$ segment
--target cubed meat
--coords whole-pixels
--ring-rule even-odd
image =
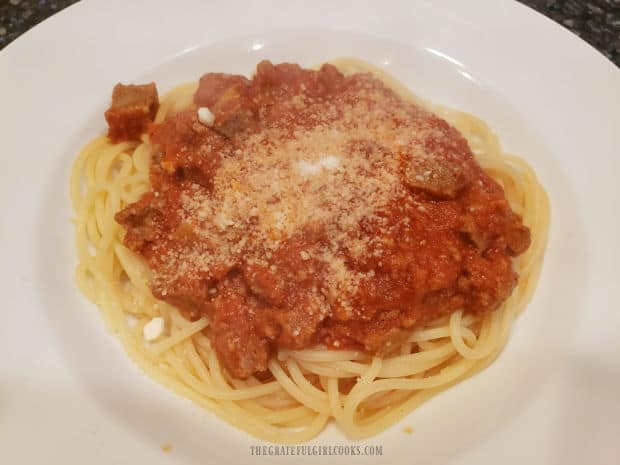
[[[115,220],[127,230],[124,240],[125,245],[132,250],[136,252],[142,252],[145,247],[157,239],[163,229],[164,217],[161,211],[163,204],[161,201],[156,201],[153,193],[147,193],[141,199],[134,203],[130,204],[115,214]]]
[[[159,164],[168,174],[176,173],[184,179],[189,180],[204,186],[210,186],[214,175],[219,168],[222,157],[227,154],[230,149],[227,138],[198,122],[196,111],[192,109],[177,113],[174,118],[167,119],[160,124],[153,125],[150,135],[152,143],[159,148],[160,159]]]
[[[404,181],[411,189],[424,191],[441,198],[453,198],[466,186],[470,183],[475,174],[473,156],[466,140],[452,127],[448,123],[433,115],[429,115],[419,131],[421,135],[415,143],[411,145],[403,156],[404,168]]]
[[[139,140],[141,135],[147,131],[149,125],[154,119],[159,106],[158,94],[155,83],[151,83],[143,85],[124,85],[119,83],[113,88],[112,104],[105,113],[105,117],[109,126],[108,131],[108,136],[114,143],[133,140]]]
[[[466,168],[460,160],[447,158],[442,159],[419,157],[412,156],[406,163],[404,171],[404,181],[410,188],[422,190],[439,197],[448,198],[452,198],[464,187],[469,183],[469,176]]]
[[[220,361],[229,371],[232,376],[243,379],[255,373],[267,370],[268,361],[272,351],[268,340],[258,335],[255,330],[252,315],[257,312],[257,301],[249,295],[241,277],[237,276],[224,280],[219,287],[219,294],[213,302],[212,326],[213,330],[213,344]]]
[[[200,80],[199,87],[194,97],[194,101],[198,107],[207,107],[215,117],[212,128],[230,139],[237,133],[253,125],[256,117],[256,107],[249,94],[250,81],[243,76],[218,73],[207,73]]]

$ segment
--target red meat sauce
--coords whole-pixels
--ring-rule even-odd
[[[345,76],[329,64],[316,71],[289,64],[260,63],[253,78],[215,73],[202,76],[192,107],[149,127],[152,145],[151,190],[117,214],[116,219],[125,229],[124,245],[145,258],[154,274],[152,294],[178,307],[190,321],[205,315],[211,320],[211,340],[221,363],[233,377],[243,378],[266,372],[268,360],[279,348],[302,349],[322,344],[332,349],[354,349],[385,355],[414,329],[457,310],[480,314],[496,310],[512,291],[518,280],[511,260],[529,247],[530,232],[510,208],[501,187],[478,166],[465,139],[445,121],[400,97],[368,73]],[[203,125],[196,114],[199,107],[208,107],[216,119]]]

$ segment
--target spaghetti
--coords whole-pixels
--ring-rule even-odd
[[[373,356],[358,350],[333,350],[323,347],[301,350],[282,349],[267,363],[271,378],[264,382],[253,376],[243,379],[233,378],[223,369],[212,345],[210,321],[205,316],[190,322],[172,305],[153,296],[150,287],[152,272],[142,259],[122,244],[124,230],[114,219],[114,215],[127,205],[137,201],[150,187],[151,143],[145,135],[140,142],[113,143],[105,136],[94,139],[79,153],[72,170],[70,187],[75,213],[76,243],[79,260],[76,275],[79,288],[92,301],[98,305],[109,330],[117,334],[131,358],[152,378],[246,432],[264,440],[280,443],[296,443],[314,438],[332,418],[347,436],[356,439],[372,436],[392,425],[437,393],[485,368],[498,356],[505,344],[513,321],[530,299],[537,283],[547,238],[549,211],[547,196],[526,161],[503,152],[498,140],[485,123],[473,116],[446,108],[429,107],[455,127],[467,140],[477,160],[486,172],[502,186],[512,209],[523,218],[523,223],[530,229],[532,241],[528,250],[513,261],[519,277],[518,284],[501,308],[481,317],[457,311],[411,332],[389,356]],[[164,98],[154,120],[159,123],[190,105],[198,84],[191,83],[174,88]],[[360,71],[371,71],[402,97],[420,103],[406,88],[370,65],[356,60],[341,60],[334,63],[345,75]],[[155,317],[163,317],[167,330],[165,336],[153,342],[145,342],[142,329]]]

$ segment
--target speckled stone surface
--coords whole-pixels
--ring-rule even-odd
[[[72,4],[79,0],[0,0],[0,50],[23,33],[48,17]]]
[[[620,0],[518,0],[539,11],[577,34],[596,48],[605,55],[618,66],[620,66]]]
[[[591,44],[620,67],[620,0],[518,0],[551,18],[580,36]],[[55,13],[74,3],[79,0],[0,0],[0,50],[16,38],[41,21]]]

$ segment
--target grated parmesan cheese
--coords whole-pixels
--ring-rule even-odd
[[[197,109],[198,118],[199,122],[203,124],[208,126],[212,126],[215,120],[215,115],[211,112],[209,108],[205,107],[201,107]]]
[[[159,338],[163,334],[165,325],[164,319],[161,317],[156,317],[149,321],[143,328],[143,336],[146,341],[153,341]]]
[[[339,168],[340,162],[340,158],[336,156],[332,155],[327,155],[313,162],[305,160],[300,160],[297,165],[298,171],[302,176],[309,176],[318,174],[324,169],[329,171],[333,171]]]
[[[410,201],[409,189],[402,181],[401,153],[405,150],[419,160],[435,158],[423,142],[431,138],[438,141],[446,134],[428,125],[424,110],[395,104],[388,99],[382,89],[370,86],[362,80],[359,87],[353,90],[355,98],[340,96],[328,101],[313,100],[305,95],[299,96],[305,116],[305,123],[286,126],[263,123],[260,131],[247,133],[237,141],[231,156],[224,156],[209,188],[195,184],[181,195],[181,206],[178,212],[181,222],[192,226],[193,247],[171,250],[164,260],[166,268],[159,277],[162,282],[171,282],[180,277],[207,278],[214,268],[225,266],[233,267],[243,263],[275,272],[274,255],[293,237],[304,237],[308,228],[322,231],[326,240],[298,253],[302,259],[322,262],[320,266],[325,271],[324,282],[317,294],[324,296],[338,296],[340,306],[347,312],[354,311],[347,301],[372,275],[351,270],[343,260],[343,252],[359,260],[383,256],[380,244],[373,244],[372,236],[360,234],[360,223],[369,221],[380,226],[385,219],[380,213],[389,206]],[[207,107],[202,107],[197,110],[200,123],[212,125],[215,117]],[[432,171],[425,168],[414,176],[421,182],[433,175]],[[325,303],[321,311],[323,316],[331,311]]]

